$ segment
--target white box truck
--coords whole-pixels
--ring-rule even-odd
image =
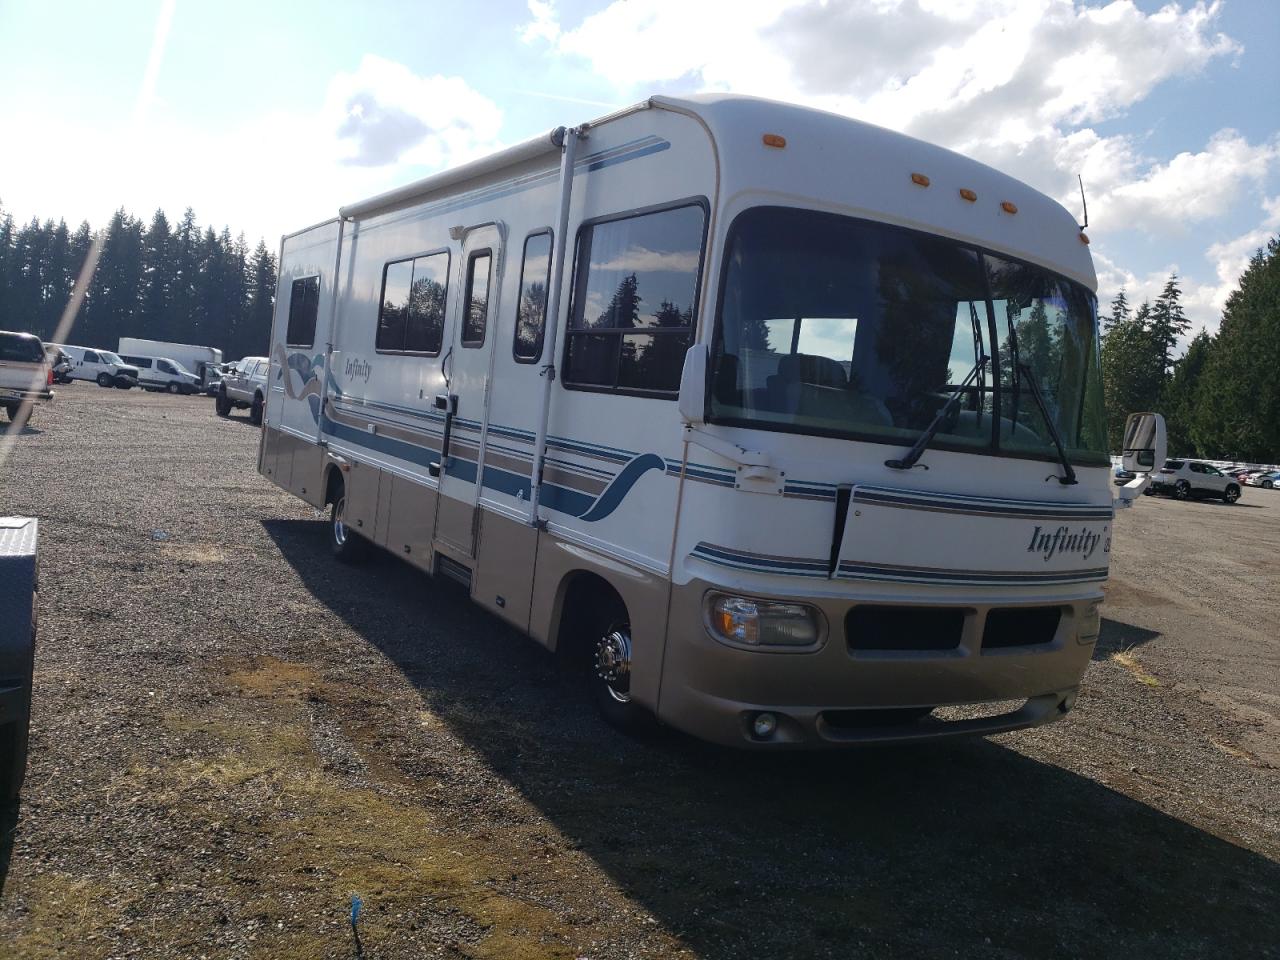
[[[582,667],[606,716],[622,726],[657,719],[716,743],[759,749],[826,747],[1001,732],[1048,722],[1069,712],[1097,641],[1115,511],[1099,361],[1095,273],[1083,229],[1059,203],[984,165],[903,135],[831,114],[747,97],[656,98],[339,210],[339,217],[283,238],[259,471],[331,516],[331,550],[345,560],[374,545],[466,585],[473,600]],[[1164,459],[1163,420],[1139,413],[1126,434],[1126,464],[1147,472]],[[1120,505],[1142,492],[1145,476],[1120,489]]]
[[[219,372],[223,355],[221,350],[212,347],[127,337],[120,337],[118,351],[122,355],[129,355],[174,360],[199,377],[201,389],[207,387],[212,377]]]

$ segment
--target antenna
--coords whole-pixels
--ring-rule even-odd
[[[1081,175],[1078,174],[1078,179],[1081,195],[1084,214],[1084,222],[1081,227],[1082,230],[1088,227],[1089,224],[1087,208],[1087,203]]]

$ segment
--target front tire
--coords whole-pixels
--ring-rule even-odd
[[[650,728],[652,719],[649,713],[632,699],[630,688],[631,640],[629,623],[611,623],[600,630],[592,651],[590,682],[593,698],[600,713],[609,724],[631,735],[639,734]]]
[[[1262,482],[1261,486],[1266,489],[1274,489],[1274,480],[1268,479]]]
[[[167,389],[169,393],[175,395],[181,393],[181,387],[176,383],[169,383]]]
[[[230,416],[232,405],[231,401],[226,396],[225,391],[220,391],[215,398],[215,410],[218,416],[226,418]]]
[[[1240,488],[1236,484],[1231,484],[1225,489],[1223,496],[1224,502],[1228,504],[1234,504],[1239,498],[1241,494]]]
[[[101,373],[96,377],[96,381],[99,386],[103,388],[108,388],[112,386],[112,377],[106,373]]]

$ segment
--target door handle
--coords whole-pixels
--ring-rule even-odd
[[[429,464],[428,469],[430,476],[438,478],[448,467],[452,423],[457,411],[458,398],[456,394],[445,393],[436,395],[434,399],[435,409],[444,411],[445,417],[440,459],[436,462]]]

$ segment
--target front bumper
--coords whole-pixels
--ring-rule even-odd
[[[50,402],[54,396],[54,392],[48,389],[37,391],[7,388],[0,388],[0,402],[9,402],[13,401],[24,402]]]
[[[809,749],[992,734],[1039,725],[1061,717],[1072,708],[1081,677],[1090,660],[1096,640],[1096,615],[1089,612],[1099,598],[1002,602],[945,602],[944,606],[965,608],[965,623],[958,646],[949,650],[851,651],[844,632],[845,615],[853,604],[852,599],[777,597],[814,603],[823,611],[829,629],[825,644],[814,652],[778,652],[730,647],[710,637],[703,623],[703,596],[713,585],[698,581],[674,588],[657,714],[664,723],[722,745],[763,749]],[[1050,642],[983,650],[985,616],[991,608],[1039,607],[1060,606],[1062,614]],[[759,740],[752,732],[752,721],[763,711],[775,715],[776,732]],[[903,597],[893,605],[927,605]]]

